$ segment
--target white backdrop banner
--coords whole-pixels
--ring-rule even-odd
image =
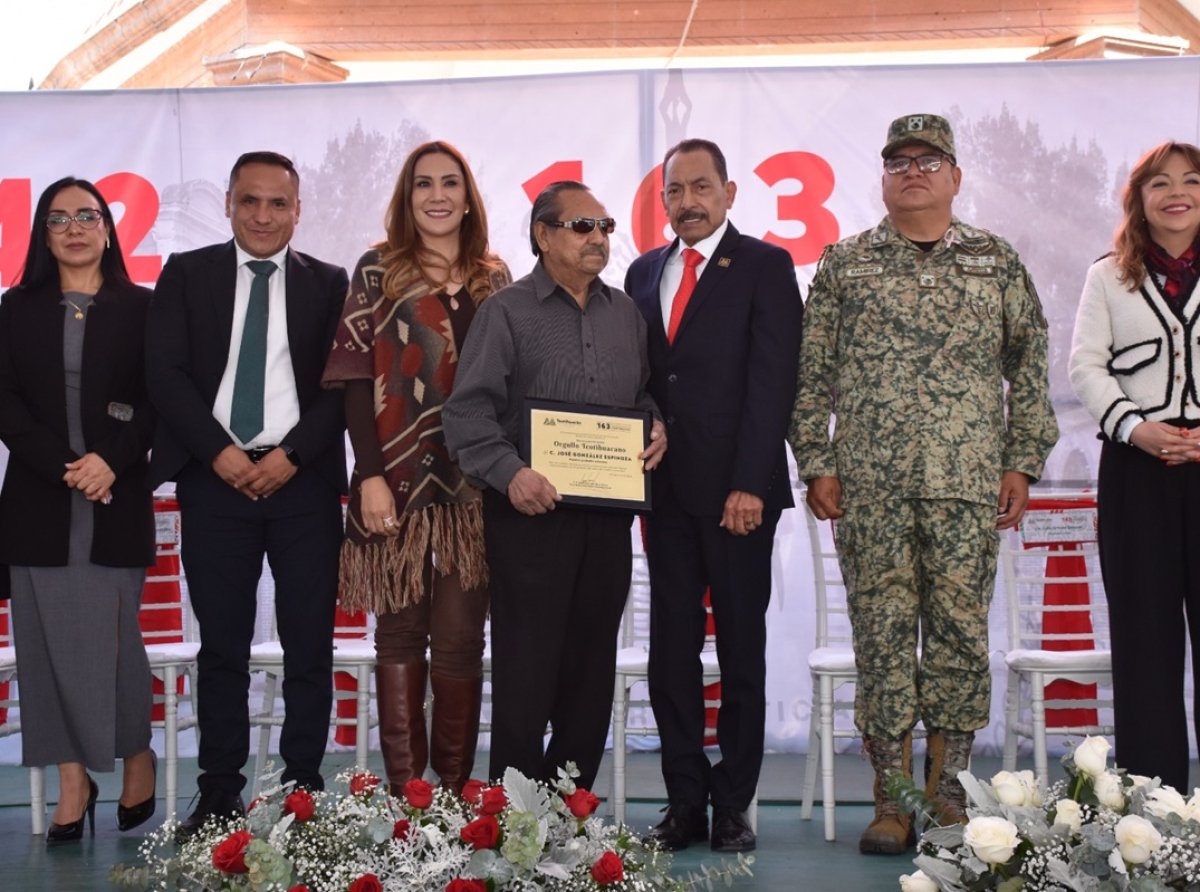
[[[804,291],[823,245],[873,225],[882,217],[880,150],[889,121],[905,113],[945,114],[954,125],[964,183],[955,210],[966,221],[999,232],[1015,245],[1033,274],[1051,322],[1052,390],[1064,436],[1049,462],[1045,482],[1058,487],[1091,486],[1098,456],[1094,425],[1070,392],[1065,369],[1075,305],[1088,264],[1107,250],[1118,213],[1117,195],[1134,158],[1165,138],[1197,142],[1200,111],[1200,57],[1171,59],[963,66],[653,71],[438,82],[156,91],[0,93],[0,274],[0,289],[10,287],[22,266],[37,196],[47,184],[68,173],[95,181],[113,206],[134,278],[152,284],[169,254],[229,238],[223,203],[229,167],[242,151],[271,148],[293,157],[301,173],[302,212],[296,247],[348,267],[382,234],[384,211],[402,160],[414,145],[431,138],[447,139],[465,152],[482,187],[491,225],[492,244],[519,277],[532,266],[527,234],[531,199],[547,182],[567,178],[584,180],[618,221],[605,280],[619,285],[632,258],[670,237],[657,195],[664,149],[685,137],[707,137],[722,145],[739,188],[730,217],[743,232],[776,242],[791,251]],[[806,748],[811,692],[804,658],[812,640],[812,585],[803,517],[794,510],[780,526],[770,614],[768,745],[781,750]],[[988,748],[1001,741],[1002,674],[993,697],[996,720],[982,738]],[[992,649],[1004,646],[1003,611],[994,611]]]

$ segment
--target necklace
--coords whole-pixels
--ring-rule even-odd
[[[83,320],[85,317],[84,309],[68,298],[64,297],[64,299],[75,311],[73,315],[76,320]]]

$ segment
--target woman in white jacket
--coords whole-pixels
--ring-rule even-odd
[[[1100,424],[1103,442],[1099,473],[1099,537],[1102,572],[1109,606],[1118,764],[1134,773],[1155,776],[1179,790],[1188,791],[1189,752],[1184,694],[1185,627],[1190,635],[1195,689],[1200,694],[1200,465],[1200,287],[1200,148],[1169,141],[1144,154],[1133,169],[1123,195],[1123,219],[1115,234],[1114,251],[1090,267],[1077,313],[1070,364],[1070,378],[1078,397]]]

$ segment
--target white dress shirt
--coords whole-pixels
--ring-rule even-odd
[[[213,407],[213,415],[241,448],[276,445],[299,422],[300,410],[287,334],[286,279],[287,247],[270,258],[255,258],[235,243],[237,270],[235,300],[228,359]],[[248,442],[243,442],[229,429],[234,386],[253,273],[246,264],[255,259],[265,259],[274,262],[278,268],[270,277],[269,285],[263,429]]]
[[[678,241],[664,267],[660,282],[660,301],[664,330],[669,326],[673,300],[681,282],[685,266],[683,261],[682,252],[685,248],[690,247],[702,254],[704,259],[696,266],[697,283],[709,260],[716,250],[728,226],[727,217],[711,235],[691,246],[685,245],[682,240]]]

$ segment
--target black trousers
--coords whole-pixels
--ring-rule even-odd
[[[510,765],[531,778],[552,781],[563,764],[573,760],[580,772],[577,784],[591,790],[604,752],[612,708],[618,631],[631,577],[630,514],[560,505],[545,515],[527,516],[515,510],[505,495],[487,489],[484,499],[485,533],[491,584],[491,617],[493,716],[489,774],[497,780]],[[544,743],[547,724],[553,728],[548,746]]]
[[[302,469],[272,497],[251,502],[209,471],[192,462],[181,474],[177,483],[182,532],[181,556],[193,609],[199,624],[201,643],[198,660],[199,790],[238,793],[246,782],[241,772],[249,756],[248,659],[255,626],[257,589],[265,554],[274,579],[277,629],[284,652],[284,715],[279,752],[285,766],[283,779],[316,789],[324,788],[320,768],[327,740],[332,697],[332,642],[342,524],[339,494],[323,477]]]
[[[1099,537],[1102,571],[1109,609],[1114,689],[1117,764],[1133,773],[1159,777],[1181,792],[1189,791],[1189,751],[1184,691],[1185,635],[1190,638],[1194,689],[1194,719],[1200,719],[1200,466],[1193,464],[1171,467],[1134,447],[1106,442],[1102,449],[1098,483]]]
[[[713,806],[746,810],[755,794],[764,753],[766,612],[771,592],[771,557],[780,511],[764,511],[763,524],[747,536],[734,536],[719,526],[720,516],[694,516],[684,511],[665,487],[657,491],[654,509],[647,521],[646,542],[651,588],[649,691],[662,746],[662,770],[670,803],[705,808],[711,799]],[[722,759],[712,767],[703,749],[704,725],[703,675],[700,654],[704,642],[706,617],[702,598],[710,587],[721,676],[721,702],[717,730]]]

